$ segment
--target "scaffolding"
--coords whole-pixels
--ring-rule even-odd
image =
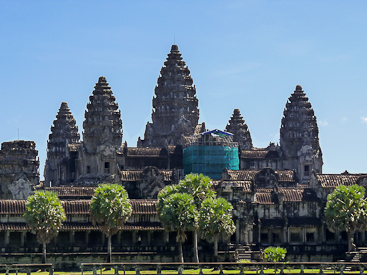
[[[186,138],[185,148],[183,150],[183,166],[185,175],[191,173],[201,173],[210,177],[213,179],[220,179],[222,174],[223,169],[239,170],[238,142],[233,142],[233,134],[215,129],[215,130],[209,131]]]

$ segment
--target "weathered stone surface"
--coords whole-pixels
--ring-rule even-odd
[[[283,169],[295,169],[298,171],[301,178],[308,180],[311,171],[314,170],[318,173],[322,173],[322,154],[319,142],[317,120],[311,105],[300,85],[297,85],[295,91],[288,99],[281,123],[280,134],[280,145],[285,159]]]
[[[5,142],[1,144],[0,157],[0,199],[25,199],[30,195],[36,185],[39,185],[39,168],[38,151],[35,149],[36,145],[34,141],[15,140],[17,141]]]
[[[90,102],[87,105],[87,109],[85,112],[85,119],[83,123],[83,142],[78,151],[78,166],[77,185],[87,184],[89,186],[93,186],[103,182],[120,182],[118,175],[117,155],[122,143],[122,138],[123,134],[122,127],[121,113],[105,77],[103,76],[99,78],[92,95],[89,98]]]
[[[78,127],[76,126],[76,122],[66,102],[62,102],[60,108],[51,128],[51,133],[47,145],[47,157],[44,171],[45,183],[44,181],[45,186],[57,186],[71,181],[75,176],[75,170],[74,166],[69,165],[72,160],[68,160],[68,145],[78,143],[81,135],[78,132]]]
[[[100,145],[107,145],[115,147],[116,149],[121,146],[123,133],[122,128],[121,112],[120,111],[108,83],[105,77],[101,76],[98,81],[92,94],[89,98],[90,101],[87,105],[87,109],[85,112],[85,119],[83,123],[83,146],[88,153],[96,153]]]
[[[158,147],[167,145],[177,145],[182,141],[181,136],[192,135],[198,123],[199,118],[198,101],[196,94],[196,90],[189,70],[182,58],[177,45],[172,45],[171,50],[161,70],[155,89],[155,96],[153,99],[152,123],[148,122],[145,129],[144,140],[138,139],[138,147]]]
[[[234,109],[233,114],[228,123],[225,130],[233,134],[233,141],[238,143],[240,147],[240,150],[249,150],[253,147],[251,135],[247,125],[244,120],[240,113],[240,109]]]

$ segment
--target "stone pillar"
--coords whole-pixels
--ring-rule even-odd
[[[26,233],[27,232],[23,231],[21,233],[21,247],[24,247]]]
[[[117,242],[120,247],[122,243],[121,236],[122,232],[120,229],[117,234]]]
[[[75,230],[73,230],[69,233],[70,235],[69,234],[70,240],[70,246],[73,246],[74,244],[75,234]]]
[[[258,229],[258,243],[261,243],[261,225],[259,222]]]
[[[245,228],[244,235],[244,241],[247,245],[249,242],[249,236],[248,229],[248,225],[246,225],[248,224],[244,225],[244,230]]]
[[[318,240],[318,243],[321,243],[326,242],[326,232],[325,225],[323,222],[321,228],[321,233]]]
[[[169,233],[166,231],[164,231],[163,234],[163,245],[167,245],[165,244],[169,243]]]
[[[147,234],[148,242],[148,246],[151,246],[151,231],[146,232],[149,234]]]
[[[132,231],[132,243],[135,247],[137,240],[137,232],[136,231]]]
[[[5,246],[8,246],[9,245],[10,231],[6,231],[5,234]]]
[[[306,229],[304,226],[302,229],[301,227],[301,231],[303,236],[303,244],[307,243],[306,242]]]
[[[102,243],[103,247],[106,243],[106,237],[104,233],[102,231],[101,233]]]
[[[253,237],[253,226],[250,226],[249,231],[249,243],[253,243],[254,242]]]
[[[282,239],[283,243],[287,243],[288,242],[287,238],[287,234],[288,228],[286,227],[284,227],[282,233],[283,231],[283,241]]]
[[[268,239],[268,243],[271,244],[273,243],[272,232],[269,228],[267,231]]]
[[[91,231],[89,230],[85,232],[85,243],[88,248],[89,245],[89,236]]]
[[[362,231],[361,234],[361,241],[364,246],[365,244],[366,239],[365,236],[365,231]]]
[[[238,218],[236,221],[236,242],[237,244],[240,243],[240,223]]]

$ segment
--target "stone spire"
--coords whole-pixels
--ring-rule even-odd
[[[231,133],[234,134],[233,139],[234,142],[238,142],[242,150],[249,150],[253,147],[251,135],[247,125],[244,120],[240,113],[240,109],[234,109],[233,114],[228,123],[225,129],[226,131]]]
[[[70,144],[79,142],[80,136],[76,122],[66,102],[62,102],[60,108],[51,128],[51,131],[47,145],[47,159],[46,159],[44,175],[45,175],[45,185],[49,186],[50,182],[56,183],[58,179],[57,173],[57,169],[58,165],[63,159],[67,157],[67,145]]]
[[[286,160],[298,160],[298,165],[291,167],[285,163],[284,169],[297,169],[302,177],[303,172],[302,163],[306,161],[309,162],[309,166],[306,170],[307,174],[313,169],[317,172],[321,173],[322,161],[322,155],[318,136],[319,132],[316,117],[313,109],[301,86],[297,84],[295,91],[289,98],[286,104],[281,122],[280,135],[280,145],[284,156]],[[292,162],[296,164],[297,162]]]
[[[96,153],[99,146],[103,145],[112,146],[119,148],[122,142],[122,126],[121,113],[113,95],[111,89],[108,85],[106,78],[103,76],[99,78],[92,95],[89,98],[89,102],[87,105],[87,109],[85,112],[85,119],[83,123],[83,144],[88,153]]]
[[[144,139],[139,142],[138,146],[151,147],[160,146],[164,146],[166,140],[169,145],[175,145],[180,143],[181,135],[192,135],[198,123],[199,118],[198,101],[196,94],[196,89],[193,85],[193,81],[188,68],[182,57],[177,45],[172,45],[171,50],[161,70],[155,89],[155,95],[153,99],[152,123],[147,123]]]

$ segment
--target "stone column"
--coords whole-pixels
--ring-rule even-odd
[[[5,246],[8,246],[9,245],[10,231],[6,231],[5,234]]]
[[[132,245],[135,246],[137,241],[137,232],[136,231],[132,231]]]
[[[269,244],[273,244],[272,232],[269,228],[267,232],[268,238],[268,242]]]
[[[307,243],[306,242],[306,228],[304,227],[302,228],[301,229],[303,237],[303,244]]]
[[[68,234],[70,234],[69,237],[70,237],[69,242],[70,240],[70,246],[74,246],[75,232],[75,230],[73,230]]]
[[[321,243],[326,242],[326,232],[325,225],[323,222],[321,228],[321,233],[318,240],[318,243]]]
[[[21,233],[21,247],[24,247],[26,233],[27,232],[23,231]]]
[[[261,241],[261,224],[259,224],[258,227],[258,242],[260,245]]]
[[[163,234],[163,245],[167,245],[165,244],[169,243],[169,233],[166,231],[164,231]]]
[[[89,236],[91,231],[89,230],[85,232],[85,243],[88,248],[89,245]]]
[[[148,246],[151,246],[151,231],[148,231],[147,237],[148,239]]]
[[[249,231],[249,243],[253,243],[254,242],[253,237],[253,226],[250,226]]]
[[[245,231],[244,232],[244,241],[247,245],[249,243],[249,239],[248,226],[246,223],[244,226]]]
[[[361,241],[364,246],[366,241],[365,235],[365,231],[362,231],[361,234]]]
[[[120,229],[117,234],[117,242],[120,247],[122,243],[121,236],[122,232]]]
[[[237,244],[240,243],[240,224],[239,219],[237,219],[236,224],[236,242]]]

